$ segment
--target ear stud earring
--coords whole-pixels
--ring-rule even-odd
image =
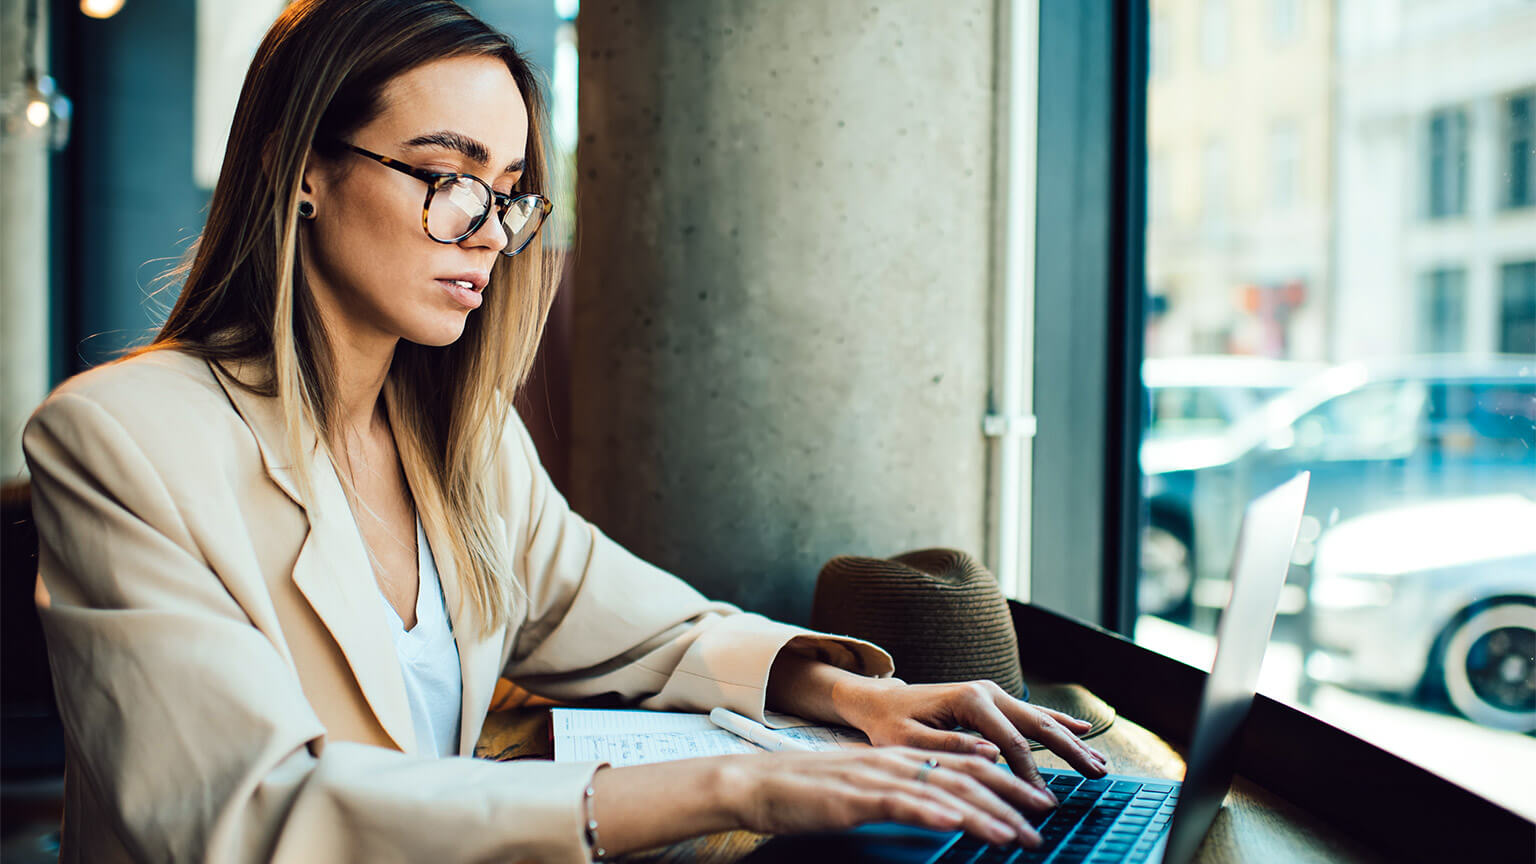
[[[298,206],[298,215],[307,220],[312,220],[315,216],[315,207],[313,203],[309,201],[301,201]]]

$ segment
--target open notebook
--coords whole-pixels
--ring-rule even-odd
[[[608,761],[613,767],[706,756],[765,752],[761,748],[713,724],[706,714],[649,711],[555,708],[552,713],[555,761]],[[770,712],[765,716],[771,729],[820,751],[870,746],[867,738],[858,730],[816,724],[791,715]]]

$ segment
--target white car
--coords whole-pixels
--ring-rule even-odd
[[[1338,523],[1318,539],[1309,593],[1311,650],[1305,664],[1309,678],[1355,689],[1406,695],[1443,693],[1455,709],[1480,725],[1536,733],[1536,500],[1517,493],[1445,499],[1378,511]]]

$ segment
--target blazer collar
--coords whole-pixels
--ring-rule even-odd
[[[253,393],[238,385],[261,382],[268,368],[258,363],[209,365],[256,439],[267,475],[303,510],[311,525],[293,569],[292,579],[341,649],[373,714],[399,749],[410,754],[418,750],[403,678],[381,595],[354,517],[328,453],[307,421],[301,428],[301,440],[316,498],[306,504],[299,491],[278,399]],[[448,529],[430,508],[417,508],[439,573],[460,656],[462,687],[460,754],[472,755],[493,692],[500,652],[498,640],[478,639],[479,622],[470,609],[459,610],[462,593],[456,561],[450,551]],[[401,429],[392,383],[387,381],[383,391],[392,429]],[[405,474],[414,499],[423,481],[407,458]]]
[[[445,515],[419,506],[417,510],[434,557],[460,658],[462,690],[459,754],[473,756],[500,670],[501,639],[479,637],[481,618],[471,606],[464,602],[461,578],[450,542],[450,525],[445,523]],[[400,417],[394,383],[392,379],[386,381],[383,392],[392,431],[406,428]],[[420,466],[412,459],[401,459],[414,500],[422,500],[415,490],[422,489],[427,479],[419,476]],[[495,515],[501,535],[505,536],[505,522]]]

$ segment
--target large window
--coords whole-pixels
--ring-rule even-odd
[[[1420,350],[1427,353],[1439,353],[1461,351],[1465,346],[1465,325],[1464,320],[1466,271],[1461,268],[1441,267],[1426,272],[1421,279],[1418,329],[1419,333],[1418,345]]]
[[[1505,160],[1504,173],[1506,180],[1502,204],[1508,208],[1518,208],[1536,205],[1536,91],[1527,91],[1509,96],[1504,107],[1503,152]]]
[[[1427,121],[1426,170],[1427,181],[1426,214],[1431,219],[1459,216],[1465,213],[1466,199],[1468,118],[1465,109],[1452,108],[1431,112]]]
[[[1509,353],[1536,355],[1536,260],[1504,264],[1501,270],[1501,296],[1499,330],[1499,351]]]
[[[1536,69],[1530,62],[1536,18],[1529,4],[1467,4],[1452,0],[1384,0],[1372,3],[1151,0],[1151,44],[1162,29],[1199,34],[1202,59],[1147,82],[1146,125],[1152,200],[1144,232],[1147,298],[1142,371],[1148,427],[1139,444],[1143,495],[1135,638],[1141,644],[1201,665],[1209,663],[1243,504],[1304,469],[1312,473],[1311,492],[1260,689],[1532,817],[1536,810],[1536,555],[1536,206]]]

